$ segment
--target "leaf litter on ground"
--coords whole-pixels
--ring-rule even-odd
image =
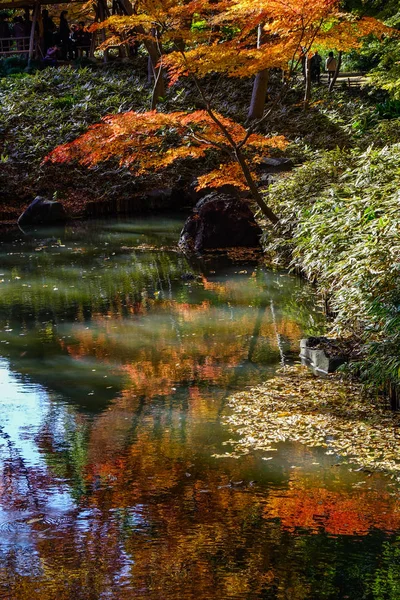
[[[233,452],[215,456],[237,458],[253,449],[268,452],[276,450],[276,445],[281,442],[298,442],[311,447],[325,447],[327,453],[346,457],[366,470],[384,471],[400,482],[400,413],[390,411],[381,399],[368,396],[364,393],[361,385],[335,374],[329,376],[325,379],[317,378],[305,367],[297,365],[280,369],[274,377],[263,384],[235,394],[228,401],[233,413],[225,418],[226,423],[239,435],[239,439],[225,442],[233,447]]]

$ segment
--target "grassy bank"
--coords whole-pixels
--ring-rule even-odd
[[[56,146],[71,141],[107,114],[135,110],[143,111],[149,108],[151,90],[146,81],[146,68],[140,56],[137,64],[101,66],[81,68],[69,67],[51,68],[28,75],[22,73],[0,78],[0,220],[15,219],[36,194],[43,191],[63,201],[73,215],[83,214],[86,204],[113,201],[117,196],[123,203],[145,188],[167,187],[177,179],[177,169],[143,180],[117,164],[109,162],[91,171],[76,165],[49,167],[41,164],[45,156]],[[274,132],[285,135],[292,143],[288,153],[297,162],[307,160],[317,150],[354,147],[365,136],[378,100],[365,93],[356,95],[351,91],[337,92],[331,99],[323,88],[314,90],[314,101],[308,112],[302,109],[302,83],[288,94],[284,104],[277,106],[264,126],[265,132]],[[213,96],[214,108],[241,123],[245,122],[252,91],[252,79],[215,81],[212,77],[203,84]],[[168,90],[160,111],[199,109],[198,94],[192,85],[179,83]],[[277,76],[271,78],[268,99],[272,100],[279,91],[280,80]],[[193,177],[200,174],[204,164],[190,165]]]
[[[326,298],[332,317],[332,331],[334,335],[351,336],[364,348],[362,360],[352,366],[362,379],[378,390],[395,397],[400,393],[400,215],[399,210],[400,190],[400,143],[380,148],[371,147],[366,150],[336,150],[325,153],[304,165],[270,189],[270,197],[275,209],[281,211],[283,223],[278,237],[265,236],[265,245],[277,262],[287,261],[308,278],[316,282],[321,293]]]

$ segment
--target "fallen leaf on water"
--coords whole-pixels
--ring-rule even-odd
[[[316,379],[306,367],[296,366],[283,369],[272,379],[261,385],[238,393],[230,398],[229,405],[234,412],[224,420],[239,436],[238,440],[228,440],[234,451],[221,456],[235,458],[254,449],[269,452],[276,449],[273,445],[285,441],[302,443],[308,446],[326,448],[326,454],[347,457],[364,468],[390,473],[400,482],[400,449],[399,438],[400,414],[389,411],[383,404],[364,395],[361,386],[349,381],[344,381],[336,374],[325,379]]]

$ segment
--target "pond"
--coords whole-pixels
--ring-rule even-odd
[[[299,444],[281,444],[270,458],[257,451],[240,458],[220,458],[233,435],[224,422],[229,394],[271,378],[281,363],[296,362],[300,336],[318,332],[323,320],[311,288],[295,276],[266,270],[255,256],[223,255],[192,259],[175,250],[181,221],[167,218],[84,223],[40,235],[6,234],[1,244],[0,291],[0,444],[1,466],[0,499],[0,597],[12,600],[183,599],[398,599],[400,595],[400,510],[397,490],[389,478],[357,470],[321,449],[311,449]]]

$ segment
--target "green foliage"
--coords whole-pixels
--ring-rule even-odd
[[[343,65],[346,70],[359,70],[367,72],[374,71],[370,74],[375,85],[385,90],[395,99],[400,99],[400,65],[399,61],[400,51],[400,41],[399,36],[385,37],[379,39],[369,35],[360,49],[350,51],[344,58]],[[398,0],[346,0],[345,7],[360,14],[368,14],[383,20],[387,25],[396,29],[400,29],[400,13]]]
[[[388,100],[384,102],[377,104],[376,108],[376,112],[379,117],[387,119],[391,119],[395,118],[400,117],[400,100]]]
[[[396,100],[400,100],[400,62],[398,61],[398,57],[400,54],[400,42],[398,42],[397,52],[397,61],[389,69],[377,68],[371,75],[371,79],[374,84],[375,85],[387,91],[392,98]]]
[[[335,315],[334,329],[341,334],[359,334],[365,345],[365,359],[360,366],[363,378],[386,390],[400,386],[400,319],[399,315],[400,297],[400,217],[398,208],[400,176],[400,143],[391,147],[378,150],[371,148],[363,153],[336,150],[325,154],[301,168],[293,175],[273,187],[271,194],[276,210],[283,214],[283,236],[270,245],[270,250],[292,257],[292,266],[303,271],[311,279],[317,281],[320,291],[329,298],[332,310]]]
[[[0,58],[0,77],[10,76],[11,75],[24,72],[27,66],[27,59],[20,56],[12,56],[7,58]]]
[[[86,129],[88,125],[100,120],[106,113],[115,113],[131,109],[143,102],[143,87],[130,69],[121,77],[120,73],[115,74],[112,70],[96,71],[86,68],[77,71],[66,66],[56,69],[49,68],[22,79],[4,79],[0,81],[0,127],[4,132],[6,147],[10,149],[12,154],[38,162],[56,145],[75,138]]]
[[[387,541],[383,543],[382,550],[382,555],[379,567],[372,575],[368,574],[367,578],[372,590],[374,600],[394,600],[400,597],[400,576],[399,563],[400,555],[399,538],[397,537],[392,541]]]

